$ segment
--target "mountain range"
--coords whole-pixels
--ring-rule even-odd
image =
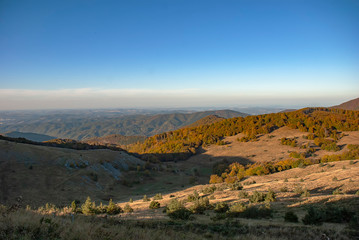
[[[35,118],[28,122],[20,121],[16,123],[4,123],[0,125],[0,133],[13,131],[22,132],[28,132],[53,136],[57,138],[66,138],[78,140],[82,140],[96,137],[100,137],[114,134],[118,134],[128,136],[151,136],[160,133],[177,129],[188,125],[200,119],[209,115],[216,115],[224,118],[243,117],[249,115],[243,113],[230,110],[220,110],[216,111],[209,111],[189,113],[180,113],[160,114],[150,115],[152,114],[110,116],[86,115],[82,116],[80,115],[58,114]]]

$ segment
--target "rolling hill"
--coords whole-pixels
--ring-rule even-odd
[[[19,121],[16,123],[4,123],[0,125],[0,132],[16,131],[25,132],[29,132],[54,136],[57,138],[65,138],[79,140],[96,137],[100,137],[115,134],[130,136],[149,136],[168,131],[172,131],[190,124],[200,119],[209,115],[217,115],[224,118],[230,118],[242,116],[247,116],[247,114],[229,110],[220,110],[216,111],[211,111],[188,113],[182,113],[160,114],[152,115],[148,114],[144,115],[132,115],[116,116],[86,115],[82,116],[80,115],[58,114],[46,116],[42,115],[27,122]]]
[[[122,238],[127,239],[167,239],[169,234],[173,234],[173,239],[236,239],[279,239],[283,240],[308,238],[313,239],[355,239],[358,234],[355,216],[359,216],[359,192],[358,159],[301,166],[271,174],[247,176],[239,183],[225,182],[214,184],[208,184],[209,176],[217,164],[232,161],[251,164],[270,160],[277,161],[289,158],[292,151],[303,152],[307,149],[303,147],[315,141],[302,136],[311,135],[285,126],[258,137],[257,141],[239,142],[244,133],[223,138],[226,145],[206,145],[202,152],[184,161],[152,165],[147,172],[134,170],[125,171],[120,167],[121,177],[130,182],[133,176],[139,175],[143,180],[131,186],[125,186],[121,181],[114,178],[112,166],[117,169],[124,161],[130,165],[144,164],[140,160],[108,150],[95,150],[79,151],[0,141],[1,201],[10,204],[21,194],[23,204],[29,204],[32,208],[8,211],[0,206],[0,230],[17,237],[27,234],[31,236],[42,234],[51,238],[57,234],[75,236],[79,239],[93,239],[100,238],[105,234],[110,239]],[[81,211],[86,196],[90,196],[96,208],[105,209],[109,198],[113,198],[119,207],[124,210],[128,205],[134,211],[112,215],[102,212],[85,215]],[[348,150],[348,145],[357,143],[359,131],[347,131],[337,143],[343,148],[337,152],[316,148],[314,159],[328,154],[333,155],[340,154]],[[170,218],[166,208],[175,200],[180,201],[190,217],[179,220]],[[282,145],[281,141],[283,137],[297,139],[297,146]],[[76,214],[69,206],[72,200],[79,200]],[[289,211],[298,218],[292,222],[284,219]],[[150,209],[151,202],[155,197],[159,208]],[[264,199],[260,197],[272,191],[271,199]],[[314,223],[304,223],[306,218]],[[144,200],[143,194],[152,200]],[[105,163],[99,159],[109,159]],[[36,209],[39,203],[44,206]],[[312,208],[314,213],[309,215]],[[112,157],[119,157],[115,161]]]
[[[223,137],[236,135],[244,132],[244,136],[237,140],[243,142],[256,141],[258,136],[269,133],[280,127],[287,126],[294,129],[298,129],[303,132],[308,132],[312,133],[312,138],[322,139],[328,137],[336,139],[341,135],[340,131],[359,131],[359,111],[347,111],[338,109],[320,108],[304,108],[296,111],[263,115],[242,117],[223,120],[210,125],[205,125],[193,128],[186,128],[153,136],[146,139],[144,143],[132,144],[125,149],[134,153],[140,154],[142,159],[153,161],[172,161],[183,160],[201,151],[201,147],[210,144],[224,145],[226,144],[222,139]]]
[[[13,138],[25,138],[32,141],[39,142],[48,141],[56,138],[54,137],[42,134],[39,134],[27,132],[23,132],[11,131],[13,132],[8,132],[1,134],[1,135]]]
[[[359,110],[359,98],[358,98],[348,101],[336,106],[331,107],[333,108],[336,108],[348,110],[357,110],[355,111]]]
[[[24,204],[28,204],[34,206],[40,205],[50,201],[54,201],[58,204],[66,204],[70,201],[78,199],[83,199],[87,196],[91,195],[94,199],[101,200],[105,200],[111,198],[117,199],[121,196],[123,189],[127,189],[120,182],[126,179],[126,172],[131,169],[135,169],[139,166],[145,165],[143,161],[132,156],[123,151],[112,151],[107,149],[87,150],[77,150],[54,147],[42,146],[12,142],[4,140],[0,140],[0,200],[2,204],[10,203],[20,196],[24,199]]]
[[[30,142],[24,139],[12,139],[1,136],[0,145],[0,203],[7,205],[0,207],[0,235],[5,232],[16,239],[25,234],[30,237],[43,235],[44,239],[62,236],[75,236],[79,239],[117,238],[152,239],[154,235],[159,239],[167,239],[169,233],[174,235],[173,239],[254,239],[355,239],[359,234],[359,190],[358,186],[359,148],[359,112],[332,108],[306,108],[290,112],[225,119],[211,115],[198,120],[198,126],[184,128],[148,137],[145,141],[129,146],[135,156],[119,149],[98,149],[106,146],[94,146],[68,139],[55,139],[40,143]],[[114,135],[99,139],[112,144],[117,139],[130,140],[121,136]],[[26,209],[16,209],[18,202],[30,206]],[[110,211],[117,208],[116,214]]]

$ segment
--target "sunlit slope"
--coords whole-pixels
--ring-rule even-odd
[[[359,131],[359,111],[350,111],[338,109],[318,108],[307,108],[291,112],[280,113],[234,118],[228,119],[215,123],[192,128],[185,128],[174,131],[156,135],[147,139],[144,143],[135,144],[129,147],[128,150],[135,153],[141,154],[143,159],[154,161],[169,161],[186,159],[196,153],[197,153],[201,146],[212,144],[223,145],[225,144],[222,139],[227,136],[233,136],[241,133],[245,134],[239,140],[243,142],[256,141],[261,135],[270,133],[276,129],[286,126],[293,129],[297,129],[303,132],[311,133],[314,138],[324,139],[325,138],[331,138],[335,141],[340,137],[341,131]]]
[[[336,106],[333,106],[333,108],[337,108],[347,110],[354,110],[358,111],[359,109],[359,98],[358,98],[348,101]]]

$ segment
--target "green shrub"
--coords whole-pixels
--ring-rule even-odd
[[[95,214],[96,206],[95,207],[95,202],[91,202],[91,198],[88,196],[84,204],[82,204],[81,209],[83,214],[88,215],[90,215]]]
[[[257,182],[253,180],[251,181],[249,181],[243,182],[243,185],[249,185],[254,184]]]
[[[354,215],[355,214],[344,207],[331,206],[327,206],[327,207],[323,209],[325,218],[324,219],[325,222],[338,223],[348,223]]]
[[[228,211],[228,216],[233,217],[239,217],[242,212],[247,208],[243,203],[237,202],[230,206],[229,210]]]
[[[148,195],[144,195],[143,198],[143,202],[147,202],[151,200],[151,199],[146,196]]]
[[[202,190],[202,193],[205,194],[211,194],[215,192],[217,188],[215,187],[217,186],[214,185],[207,187]]]
[[[262,201],[270,202],[275,201],[276,197],[274,191],[270,189],[267,193],[263,193],[255,191],[249,198],[250,202],[253,203],[264,202]]]
[[[309,208],[307,213],[303,219],[303,224],[319,225],[323,223],[323,222],[340,223],[348,223],[352,221],[354,217],[354,213],[349,211],[344,207],[339,207],[332,205],[328,206],[324,207],[326,208],[317,208],[311,207]]]
[[[209,201],[208,197],[204,197],[206,198],[200,198],[194,202],[194,204],[190,209],[193,213],[198,214],[203,214],[204,212],[205,211],[211,209],[212,207]]]
[[[195,189],[193,193],[193,194],[188,195],[187,199],[190,203],[191,202],[195,201],[199,199],[199,195],[197,191]]]
[[[213,221],[218,221],[226,219],[228,215],[225,213],[216,213],[216,215],[212,217],[209,218]]]
[[[242,190],[238,192],[240,193],[238,195],[239,199],[244,199],[248,198],[249,195],[248,192],[244,191],[246,190]]]
[[[252,195],[249,198],[250,202],[253,203],[263,202],[265,200],[266,194],[264,193],[259,192],[255,191],[254,191]]]
[[[160,208],[160,203],[157,201],[154,200],[150,203],[149,208],[152,209],[156,209]]]
[[[111,215],[115,215],[121,213],[122,211],[121,207],[120,207],[113,203],[112,199],[111,198],[107,207],[106,212]]]
[[[240,218],[241,217],[248,218],[271,218],[272,216],[272,212],[273,212],[270,206],[270,205],[268,206],[259,206],[261,207],[253,206],[247,207],[243,212],[239,213]]]
[[[289,211],[285,213],[284,220],[287,222],[298,222],[298,217],[293,211]]]
[[[102,204],[102,203],[101,201],[100,205],[95,208],[95,214],[102,214],[107,212],[107,206]]]
[[[159,200],[163,199],[162,195],[163,194],[160,193],[156,194],[153,198],[153,200]]]
[[[276,200],[276,196],[273,190],[271,189],[270,188],[266,194],[265,199],[266,202],[272,202]]]
[[[294,138],[286,138],[284,137],[280,139],[282,145],[286,145],[294,147],[298,146],[297,145],[297,140]]]
[[[299,153],[295,151],[291,152],[289,155],[289,157],[296,158],[302,158],[302,155]]]
[[[130,213],[134,211],[132,207],[127,203],[124,207],[124,209],[123,209],[125,213]]]
[[[74,200],[71,204],[71,211],[75,213],[77,209],[77,205],[75,201]]]
[[[220,202],[216,204],[214,208],[214,211],[217,213],[224,213],[228,211],[229,209],[229,205],[225,202]]]
[[[228,184],[231,191],[240,190],[244,189],[243,188],[242,184],[238,181],[235,182],[230,184]]]
[[[192,212],[185,208],[182,202],[176,199],[172,199],[168,205],[167,204],[166,211],[167,215],[172,219],[187,220],[189,220],[191,217]]]
[[[306,215],[305,216],[302,220],[302,222],[306,225],[320,225],[323,223],[324,217],[323,219],[323,214],[320,209],[317,209],[311,206],[308,210]]]

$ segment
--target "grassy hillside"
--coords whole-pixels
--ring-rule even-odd
[[[89,150],[77,150],[33,145],[0,140],[0,199],[1,203],[10,203],[19,196],[22,196],[24,203],[33,206],[44,204],[49,201],[61,205],[77,199],[82,201],[88,194],[99,200],[108,200],[109,198],[120,199],[121,193],[126,187],[119,183],[126,179],[128,171],[144,165],[143,161],[129,155],[123,151],[112,151],[107,149]]]
[[[333,106],[333,108],[337,108],[347,110],[354,110],[358,111],[359,109],[359,98],[358,98],[348,101],[336,106]]]
[[[0,237],[7,239],[76,239],[84,240],[93,239],[127,239],[184,239],[262,239],[271,240],[278,239],[282,240],[317,239],[356,239],[359,235],[358,229],[359,223],[359,188],[358,182],[359,161],[346,161],[295,169],[266,176],[257,176],[248,178],[239,185],[222,184],[199,185],[179,191],[161,195],[150,195],[148,201],[138,200],[111,205],[111,209],[117,209],[119,213],[109,214],[109,205],[90,204],[99,213],[79,213],[87,209],[85,204],[74,204],[64,207],[60,207],[49,204],[39,208],[16,209],[16,202],[12,208],[6,207],[0,207]],[[152,209],[149,207],[155,197],[158,206]],[[171,215],[169,209],[175,208],[178,215]],[[174,202],[181,203],[174,208]],[[263,200],[260,196],[266,196]]]
[[[232,136],[241,133],[245,134],[239,141],[245,142],[250,141],[256,141],[260,135],[269,133],[276,129],[285,126],[305,132],[311,133],[310,138],[314,139],[317,138],[325,142],[328,147],[334,146],[336,141],[340,138],[340,131],[355,131],[359,130],[359,112],[336,109],[320,108],[307,108],[291,112],[251,116],[228,119],[215,123],[192,128],[187,128],[156,135],[146,139],[145,143],[140,143],[129,146],[127,149],[132,152],[140,154],[142,159],[153,161],[170,161],[186,159],[199,151],[201,146],[211,144],[226,145],[222,138],[226,136]],[[329,144],[328,140],[323,140],[329,137],[332,139]]]
[[[356,239],[359,235],[359,141],[359,112],[320,108],[283,113],[229,119],[203,126],[182,129],[150,137],[142,144],[133,145],[148,147],[147,152],[140,157],[153,161],[144,162],[121,151],[101,150],[75,150],[0,140],[0,200],[7,206],[0,206],[0,239],[92,239],[168,239],[169,235],[173,239],[339,239]],[[73,144],[70,140],[63,142],[51,141],[60,144]],[[218,182],[210,179],[211,174],[216,174]],[[108,200],[113,199],[115,204]]]
[[[99,137],[116,134],[131,136],[149,136],[168,131],[172,131],[190,124],[206,116],[214,114],[226,118],[231,118],[241,116],[248,116],[246,114],[229,110],[221,110],[217,111],[212,111],[189,113],[158,114],[156,115],[129,115],[114,117],[110,116],[84,115],[82,118],[81,115],[63,115],[59,114],[52,116],[42,116],[36,119],[32,119],[29,123],[20,122],[13,124],[0,124],[0,132],[16,131],[27,132],[50,135],[59,138],[65,138],[79,140],[87,138]]]

